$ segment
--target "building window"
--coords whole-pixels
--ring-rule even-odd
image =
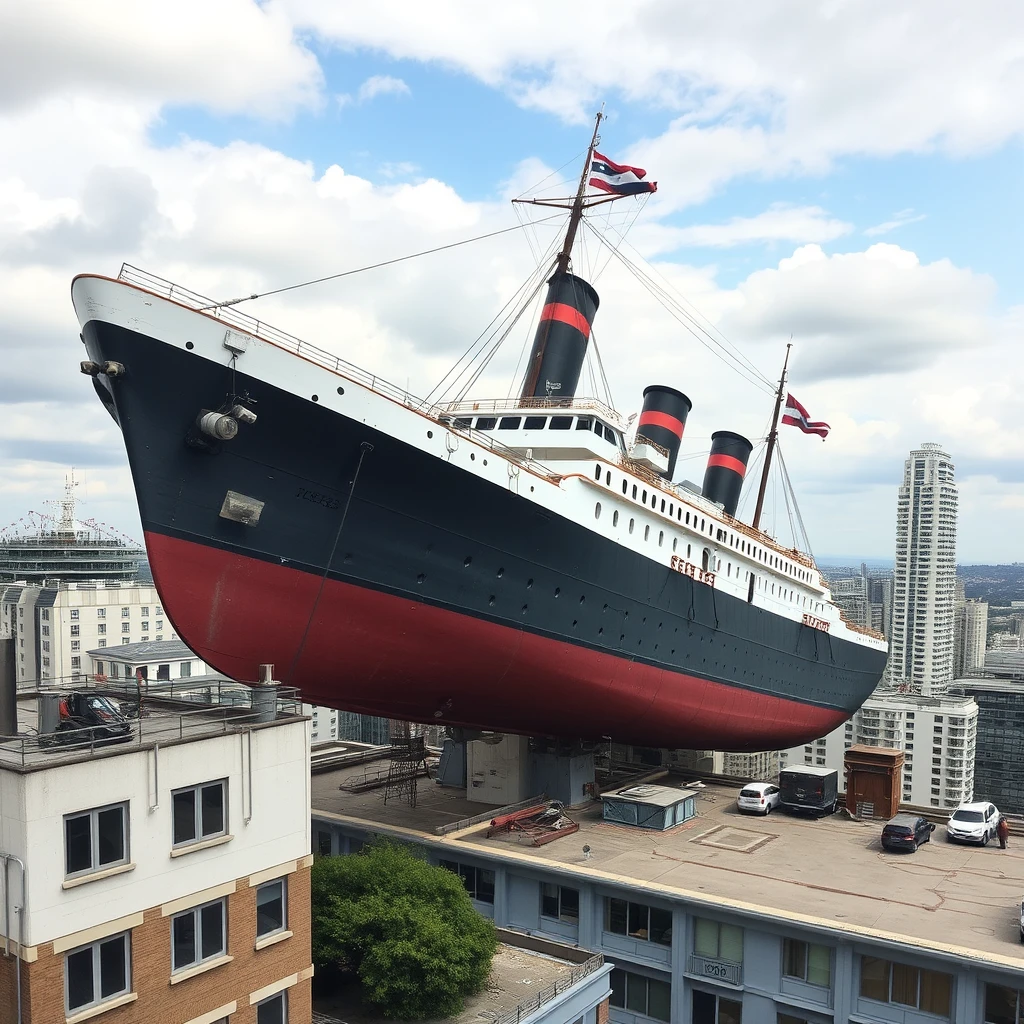
[[[106,608],[100,606],[97,610],[97,617],[103,620],[106,616]]]
[[[95,670],[97,675],[104,675],[105,663],[102,661],[97,661],[95,664]]]
[[[71,640],[71,651],[80,651],[80,640]]]
[[[106,639],[102,638],[98,640],[98,648],[104,648],[108,645]]]
[[[713,959],[722,959],[738,964],[743,963],[743,931],[740,927],[698,918],[694,924],[694,951],[697,955]]]
[[[41,615],[43,621],[48,622],[50,618],[49,609],[43,609]]]
[[[121,607],[121,614],[122,618],[128,618],[131,610],[127,607]]]
[[[256,1024],[287,1024],[287,992],[281,992],[272,997],[257,1004],[257,1013]]]
[[[80,625],[76,624],[72,624],[70,628],[70,636],[75,637],[80,636]]]
[[[654,1019],[669,1022],[671,1013],[671,982],[654,979],[617,968],[611,973],[611,994],[609,1000],[611,1006],[619,1007]]]
[[[467,891],[474,900],[490,904],[494,904],[495,880],[495,874],[493,870],[448,860],[441,860],[438,865],[456,874],[462,879],[463,884]]]
[[[257,939],[282,931],[286,928],[286,880],[283,878],[258,886],[256,897],[256,933]]]
[[[159,631],[164,629],[164,625],[163,620],[158,619],[156,622],[155,629]]]
[[[191,661],[184,661],[180,663],[179,670],[179,678],[187,678],[191,677]]]
[[[615,934],[627,935],[634,938],[667,946],[671,946],[672,916],[671,911],[609,897],[605,901],[605,931]]]
[[[41,635],[47,638],[50,634],[49,626],[45,625],[41,627]]]
[[[141,624],[141,629],[145,632],[149,632],[149,622],[144,620]]]
[[[985,1024],[1017,1024],[1024,1019],[1024,992],[1004,986],[989,984],[985,984],[985,1007],[984,1018]]]
[[[317,835],[317,848],[316,852],[320,855],[329,857],[332,853],[332,837],[330,832],[318,830]]]
[[[741,1002],[705,991],[695,989],[692,994],[692,1024],[741,1024],[742,1014],[742,1006]]]
[[[555,885],[550,883],[543,883],[541,894],[541,912],[542,916],[576,924],[579,918],[579,893],[577,889]]]
[[[121,640],[122,645],[129,645],[131,642],[130,637],[126,636],[124,636]]]
[[[105,635],[106,631],[106,623],[99,623],[97,626],[97,631],[98,635]]]
[[[170,663],[166,664],[159,664],[157,667],[157,680],[169,681],[171,677],[170,674]]]
[[[68,1016],[98,1005],[129,992],[131,987],[130,968],[130,933],[126,932],[68,952],[65,957],[65,1008]]]
[[[950,1017],[952,978],[950,974],[924,969],[865,955],[861,957],[860,996],[864,998],[911,1007],[946,1018]]]
[[[67,877],[78,876],[128,862],[129,853],[127,824],[128,818],[128,803],[123,803],[64,816],[65,848],[65,872]]]
[[[226,900],[223,898],[194,908],[172,917],[172,972],[182,971],[226,954]]]
[[[42,648],[43,652],[50,652],[50,640],[42,640]],[[23,640],[22,643],[23,645]]]
[[[81,668],[81,660],[80,656],[73,656],[71,659],[71,666],[73,670]]]
[[[828,947],[791,939],[785,939],[783,950],[783,976],[796,978],[809,984],[826,988],[831,988],[831,949]]]
[[[155,613],[158,617],[159,616],[163,614],[163,611],[162,606],[158,605],[156,606],[155,607]]]
[[[122,634],[126,634],[130,632],[130,623],[126,622],[122,622]]]
[[[79,620],[79,609],[75,608],[70,610],[70,617],[72,621]]]
[[[215,782],[172,791],[173,846],[181,846],[226,834],[226,779]]]

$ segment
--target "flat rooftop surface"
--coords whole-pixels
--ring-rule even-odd
[[[361,794],[358,802],[337,789],[340,772],[314,779],[313,813],[323,810],[389,826],[422,832],[445,846],[456,844],[512,860],[573,870],[610,883],[640,885],[762,913],[778,913],[809,922],[859,929],[946,949],[995,954],[1024,966],[1024,949],[1019,940],[1019,912],[1024,893],[1024,834],[1012,834],[1005,852],[994,841],[986,848],[948,843],[943,824],[937,824],[931,840],[915,853],[889,853],[880,848],[881,821],[854,821],[842,813],[819,819],[792,817],[777,810],[767,817],[742,814],[736,808],[737,789],[709,783],[696,800],[697,816],[663,833],[603,822],[600,803],[566,811],[581,830],[537,848],[508,834],[487,839],[485,825],[469,826],[442,838],[432,833],[442,818],[487,811],[485,806],[436,795],[437,785],[420,780],[418,807],[383,802],[382,792]],[[334,788],[332,800],[319,799],[318,784]]]
[[[467,998],[462,1012],[456,1016],[424,1022],[424,1024],[481,1024],[517,1007],[570,973],[575,964],[502,943],[495,954],[490,977],[481,992]],[[362,1007],[358,986],[351,986],[334,995],[314,998],[314,1011],[329,1020],[338,1020],[351,1024],[384,1024],[385,1020],[380,1014]]]

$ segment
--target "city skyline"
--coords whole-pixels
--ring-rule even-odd
[[[2,345],[8,371],[0,388],[0,526],[58,496],[70,465],[84,471],[86,514],[139,537],[134,497],[118,431],[76,369],[81,353],[67,288],[75,272],[115,273],[126,259],[216,298],[232,298],[365,266],[519,224],[509,198],[572,188],[597,110],[606,102],[602,153],[644,167],[660,186],[644,208],[633,198],[592,220],[611,242],[636,218],[622,251],[647,263],[770,381],[777,380],[787,341],[794,340],[789,387],[814,418],[832,424],[826,442],[785,427],[782,444],[814,551],[884,555],[892,546],[891,506],[904,451],[926,440],[945,445],[960,469],[965,562],[1024,559],[1024,537],[1012,528],[1024,506],[1024,436],[1016,409],[1024,374],[1016,353],[1024,317],[1013,226],[1024,212],[1018,180],[1024,113],[1006,101],[1020,86],[1020,66],[989,40],[1013,37],[1024,11],[981,3],[952,40],[941,16],[907,19],[877,2],[814,11],[789,2],[670,11],[650,4],[590,8],[586,19],[565,18],[536,3],[519,4],[513,29],[498,9],[461,18],[457,4],[397,5],[386,19],[312,0],[179,4],[169,25],[157,5],[103,2],[113,34],[96,8],[60,2],[52,18],[25,4],[0,15],[0,128],[19,143],[0,153],[0,297],[8,314]],[[554,221],[429,258],[239,307],[422,395],[428,392],[515,291],[562,226]],[[679,476],[702,463],[712,431],[727,429],[762,438],[772,407],[771,391],[729,371],[588,233],[575,265],[594,280],[603,302],[593,330],[620,410],[634,413],[648,383],[678,386],[694,401]],[[524,321],[480,381],[480,398],[507,393],[529,328]],[[781,494],[769,490],[764,522],[787,544],[790,520]]]

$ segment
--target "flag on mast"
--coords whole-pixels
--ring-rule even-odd
[[[796,426],[804,432],[816,434],[825,439],[830,429],[829,425],[824,422],[810,420],[807,410],[789,393],[786,403],[785,410],[781,423]]]
[[[646,170],[628,165],[620,165],[595,151],[591,163],[589,185],[601,190],[620,195],[628,195],[657,192],[657,182],[644,181]]]

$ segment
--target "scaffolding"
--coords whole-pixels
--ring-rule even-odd
[[[417,795],[418,777],[421,772],[426,772],[426,750],[424,737],[420,735],[413,735],[409,722],[392,720],[390,724],[390,763],[385,787],[384,800],[385,805],[392,798],[405,801],[412,807],[416,807]]]

